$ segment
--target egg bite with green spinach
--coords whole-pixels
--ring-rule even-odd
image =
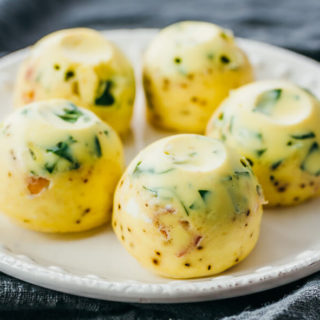
[[[249,161],[263,188],[269,206],[292,205],[297,204],[319,194],[320,179],[320,102],[312,93],[287,81],[260,81],[245,86],[234,91],[230,95],[213,115],[207,126],[207,135],[223,140],[225,144],[235,149]]]
[[[87,230],[105,223],[110,219],[111,215],[114,190],[123,170],[124,164],[122,144],[116,132],[91,112],[85,109],[79,108],[71,102],[64,100],[51,100],[33,103],[17,110],[2,122],[0,128],[0,210],[22,226],[38,231],[47,232],[74,232]]]
[[[77,28],[57,31],[46,36],[36,43],[31,49],[19,70],[15,88],[15,105],[19,107],[34,101],[44,100],[54,98],[61,98],[69,100],[81,107],[89,109],[110,125],[120,134],[124,134],[129,130],[135,95],[135,82],[133,69],[129,61],[118,47],[95,30],[83,28]]]
[[[214,275],[221,272],[243,260],[253,249],[259,236],[262,207],[264,200],[261,188],[247,160],[218,140],[200,135],[188,134],[181,134],[158,140],[141,151],[128,167],[118,184],[115,194],[112,226],[118,238],[127,250],[145,267],[162,276],[173,278],[190,278]]]
[[[246,55],[238,46],[231,32],[211,23],[194,21],[183,21],[162,29],[151,43],[144,56],[143,71],[143,80],[147,106],[147,118],[154,126],[179,132],[192,133],[204,133],[206,125],[212,113],[231,90],[254,80],[252,67]]]

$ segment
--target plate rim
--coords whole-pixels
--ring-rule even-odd
[[[86,297],[113,301],[147,303],[173,303],[207,301],[241,296],[258,292],[277,287],[295,281],[320,270],[320,250],[306,250],[309,255],[305,254],[289,263],[267,269],[261,268],[251,274],[240,275],[235,278],[228,275],[201,279],[197,282],[190,280],[172,280],[168,283],[145,283],[136,280],[128,281],[112,281],[93,275],[79,276],[55,266],[43,266],[24,255],[14,253],[3,245],[0,245],[0,271],[24,281],[53,290]],[[282,53],[304,61],[314,66],[320,70],[320,63],[311,58],[287,49],[259,41],[236,37],[240,44],[257,46]],[[27,47],[0,57],[0,68],[19,59],[30,47]],[[160,29],[152,28],[138,28],[131,29],[100,30],[103,34],[137,32],[154,34]]]

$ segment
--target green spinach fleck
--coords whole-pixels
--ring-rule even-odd
[[[256,150],[256,153],[258,157],[260,157],[267,151],[266,147],[265,149],[260,149]]]
[[[95,152],[97,157],[101,157],[102,155],[102,151],[100,141],[98,137],[96,136],[95,135],[94,140]]]
[[[157,171],[153,168],[141,168],[140,166],[142,162],[143,161],[139,161],[136,166],[132,173],[132,175],[138,176],[139,175],[145,173],[150,174],[154,174],[159,175],[168,173],[176,169],[174,168],[169,168],[165,170],[159,171]]]
[[[226,175],[228,176],[222,177],[221,181],[223,182],[228,181],[232,181],[233,179],[231,175]]]
[[[241,176],[250,176],[250,172],[248,171],[243,171],[235,170],[234,172],[235,176],[238,176],[236,177]]]
[[[256,185],[256,191],[258,195],[258,196],[262,196],[263,192],[262,194],[262,189],[260,185]]]
[[[99,88],[99,92],[102,92],[100,96],[98,96],[95,100],[95,104],[99,106],[110,106],[114,104],[115,100],[114,96],[112,95],[111,91],[113,84],[114,83],[110,80],[106,80],[108,81],[104,81],[100,82]]]
[[[201,207],[195,202],[193,203],[189,206],[189,209],[194,210],[198,209]]]
[[[253,112],[258,112],[262,113],[266,115],[271,115],[274,107],[277,102],[280,98],[282,93],[282,89],[273,89],[267,91],[262,94],[261,94],[256,103],[256,105],[254,109],[253,108]]]
[[[29,148],[29,152],[33,160],[36,160],[37,158],[33,150]]]
[[[235,211],[236,214],[244,213],[246,212],[248,205],[248,200],[246,196],[241,192],[239,191],[240,189],[240,180],[241,182],[240,176],[235,173],[234,174],[235,179],[232,178],[232,176],[228,176],[223,179],[222,178],[222,182],[225,186]]]
[[[229,64],[231,60],[230,59],[230,58],[225,55],[221,55],[220,58],[221,63],[225,64]]]
[[[251,167],[255,164],[254,163],[251,159],[246,157],[246,159],[249,163]]]
[[[56,114],[59,118],[65,121],[73,123],[77,122],[77,121],[83,114],[81,110],[76,106],[74,104],[70,104],[69,106],[63,109],[64,114]]]
[[[243,166],[243,167],[247,167],[247,163],[245,159],[243,157],[242,159],[241,157],[240,162]]]
[[[158,197],[158,191],[155,189],[144,186],[143,185],[143,189],[144,189],[150,192],[155,196]]]
[[[317,142],[313,142],[308,151],[307,154],[302,162],[300,166],[301,170],[305,171],[313,175],[318,176],[320,175],[320,151],[319,146]]]
[[[72,162],[74,161],[71,154],[70,155],[69,145],[65,142],[59,142],[56,146],[49,148],[45,151],[53,153],[56,155],[67,160],[67,161]]]
[[[229,124],[228,129],[231,134],[233,131],[235,117],[233,115],[230,119],[230,120]]]
[[[71,78],[74,77],[75,73],[73,72],[75,71],[70,70],[66,71],[65,76],[65,81],[67,81]]]
[[[271,164],[270,168],[272,171],[277,169],[283,162],[283,160],[279,160]]]
[[[178,198],[179,201],[185,212],[187,216],[189,216],[189,212],[183,201]]]
[[[309,139],[315,138],[315,136],[316,136],[314,132],[310,131],[311,132],[307,132],[302,134],[294,134],[290,136],[294,139],[300,140]]]
[[[57,164],[57,162],[53,163],[49,164],[51,163],[45,163],[44,167],[47,172],[51,174],[55,169]]]
[[[206,190],[202,189],[203,190],[198,190],[198,192],[200,195],[203,201],[206,202],[208,196],[210,196],[211,192],[210,190]]]
[[[62,141],[58,142],[56,146],[45,149],[48,153],[52,153],[61,158],[71,163],[70,170],[75,170],[79,168],[80,164],[77,160],[73,158],[72,153],[71,155],[70,145],[76,142],[77,142],[71,135],[66,141]],[[54,166],[49,164],[45,164],[45,168],[48,172],[52,173],[55,168],[57,163],[54,164]]]
[[[139,167],[142,162],[143,161],[138,161],[138,162],[135,167],[135,169],[134,169],[132,174],[134,175],[141,171]]]

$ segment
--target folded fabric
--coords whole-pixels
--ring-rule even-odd
[[[212,319],[235,320],[263,320],[270,319],[274,320],[301,319],[315,320],[319,319],[320,311],[320,273],[285,286],[263,292],[236,298],[197,303],[179,304],[136,304],[105,301],[79,297],[50,290],[30,284],[0,273],[0,319],[16,319],[20,318],[29,319],[110,319],[114,320],[123,319],[170,319],[174,320],[195,319],[199,320]]]

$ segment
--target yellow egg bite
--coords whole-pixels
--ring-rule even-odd
[[[266,199],[270,206],[287,205],[297,204],[317,194],[320,184],[320,102],[309,92],[291,83],[283,81],[261,81],[244,86],[234,91],[230,95],[213,115],[208,124],[207,135],[223,140],[229,146],[234,148],[249,161],[263,188]]]
[[[131,163],[122,177],[116,189],[112,225],[117,236],[125,247],[142,265],[163,276],[175,278],[189,278],[207,276],[221,272],[242,260],[248,255],[255,245],[259,235],[263,198],[260,186],[247,161],[215,139],[193,134],[183,134],[169,137],[158,141],[145,148]]]
[[[53,98],[62,98],[67,99],[80,106],[91,110],[103,120],[109,123],[118,133],[123,134],[129,129],[132,114],[135,92],[134,72],[130,63],[120,50],[112,43],[106,39],[98,31],[82,28],[57,31],[44,37],[32,47],[28,57],[23,63],[18,74],[15,90],[15,106],[22,106],[31,102]]]
[[[205,22],[186,21],[174,24],[162,30],[152,42],[145,54],[143,68],[143,80],[147,103],[147,115],[150,122],[156,126],[180,132],[203,133],[211,114],[228,94],[230,90],[236,88],[253,80],[253,71],[246,55],[237,45],[231,32],[213,24]]]
[[[85,230],[101,225],[110,219],[111,214],[114,190],[124,168],[124,163],[122,145],[120,139],[111,127],[104,123],[90,111],[79,108],[72,103],[65,100],[51,100],[33,103],[16,111],[1,124],[0,131],[0,210],[24,227],[43,232],[73,232]]]

